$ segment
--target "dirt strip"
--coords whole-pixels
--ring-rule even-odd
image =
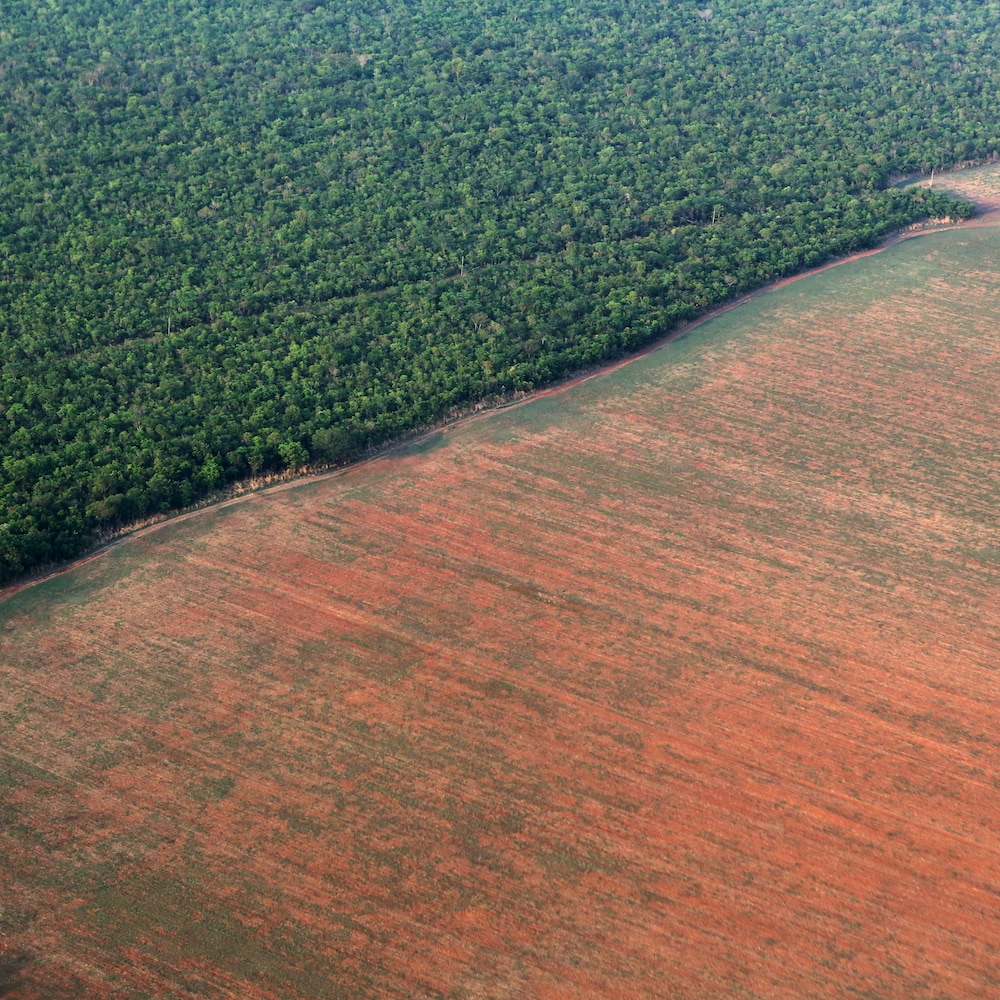
[[[769,292],[820,273],[882,252],[906,240],[958,229],[1000,226],[1000,198],[969,198],[981,213],[971,220],[941,225],[930,223],[889,237],[876,247],[843,257],[792,276],[772,282],[702,315],[625,358],[596,368],[551,386],[526,393],[512,400],[453,419],[442,425],[436,425],[385,446],[372,456],[332,470],[296,476],[280,483],[257,489],[251,488],[222,501],[203,503],[194,508],[124,531],[85,556],[43,574],[0,589],[0,603],[29,587],[54,578],[90,562],[131,539],[142,537],[168,524],[173,524],[254,498],[280,492],[295,486],[324,481],[369,464],[381,461],[436,434],[488,416],[493,413],[561,393],[601,375],[615,371],[668,345],[711,320]]]

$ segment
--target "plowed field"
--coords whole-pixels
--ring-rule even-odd
[[[763,295],[625,367],[503,412],[471,420],[353,470],[164,526],[0,603],[0,996],[53,997],[840,998],[989,998],[1000,994],[1000,230],[973,227],[919,238]]]

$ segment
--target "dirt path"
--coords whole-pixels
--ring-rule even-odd
[[[130,540],[142,537],[163,527],[191,519],[202,514],[311,483],[317,483],[347,474],[370,464],[387,460],[403,450],[439,434],[487,417],[499,411],[525,405],[539,399],[562,393],[594,378],[620,369],[665,347],[693,330],[727,312],[774,290],[829,270],[879,253],[907,240],[952,230],[1000,226],[1000,197],[977,198],[959,191],[955,191],[975,204],[980,214],[971,220],[945,225],[927,225],[892,236],[874,248],[853,254],[763,286],[707,313],[674,330],[669,334],[621,360],[599,367],[557,384],[527,393],[515,399],[459,417],[385,446],[374,455],[329,471],[299,476],[257,489],[249,488],[235,496],[202,505],[126,531],[82,557],[56,569],[0,589],[0,603],[25,589],[62,575],[71,570],[89,563]]]

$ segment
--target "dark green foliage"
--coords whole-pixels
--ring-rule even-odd
[[[703,2],[390,2],[384,6],[345,0],[49,0],[6,0],[0,20],[0,580],[82,551],[100,529],[182,505],[236,477],[313,460],[338,462],[479,398],[537,385],[639,346],[721,300],[772,279],[874,243],[890,230],[930,214],[960,211],[937,194],[888,189],[895,174],[997,155],[998,3],[733,0],[700,19]]]

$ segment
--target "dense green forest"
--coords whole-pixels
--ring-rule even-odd
[[[237,478],[312,462],[337,462],[477,400],[541,384],[649,342],[715,303],[792,272],[874,243],[891,230],[926,216],[967,211],[937,194],[891,187],[900,174],[995,156],[1000,150],[1000,3],[962,0],[374,0],[4,0],[0,13],[0,580],[82,552],[102,529],[184,504]]]

